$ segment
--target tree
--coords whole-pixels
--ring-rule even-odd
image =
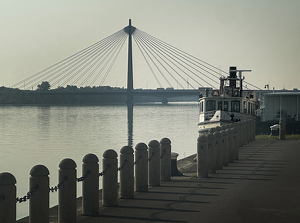
[[[36,86],[38,87],[38,90],[49,90],[51,86],[48,81],[43,81],[40,85]]]

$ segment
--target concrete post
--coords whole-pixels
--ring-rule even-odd
[[[174,152],[171,152],[171,176],[182,176],[183,174],[178,170],[177,165],[177,158],[179,154]]]
[[[250,131],[249,134],[249,142],[252,142],[253,140],[253,120],[251,117],[249,120]]]
[[[83,157],[82,163],[83,161],[82,168],[82,176],[86,175],[88,173],[87,178],[84,179],[82,183],[82,214],[84,215],[95,216],[99,215],[99,164],[99,160],[97,156],[93,154],[88,154]]]
[[[161,164],[161,181],[170,181],[171,179],[171,143],[170,139],[166,138],[162,138],[160,142],[161,158],[160,160]]]
[[[148,167],[149,171],[148,178],[148,182],[150,186],[160,186],[160,145],[158,141],[157,140],[153,140],[149,142],[148,147],[149,145],[149,150],[148,154],[149,158]]]
[[[243,128],[242,125],[243,127],[243,123],[241,122],[237,122],[240,124],[238,124],[239,138],[239,147],[243,146],[243,130],[242,132]]]
[[[252,135],[251,130],[251,125],[250,120],[249,118],[246,122],[247,128],[247,144],[251,143],[250,142],[251,136],[252,138],[251,133]]]
[[[138,192],[147,192],[148,190],[148,150],[148,146],[144,143],[138,143],[135,147],[135,190]]]
[[[207,134],[208,144],[208,164],[209,162],[208,167],[209,165],[208,170],[208,172],[211,173],[215,173],[215,165],[216,167],[215,162],[216,164],[215,157],[215,138],[213,134],[214,133],[209,133]]]
[[[222,138],[221,140],[222,135],[221,135],[220,131],[216,131],[216,132],[212,134],[215,136],[215,155],[216,159],[215,164],[216,162],[215,167],[215,169],[218,170],[222,169],[223,163],[223,159],[221,151],[222,147],[221,149]]]
[[[102,205],[105,206],[116,206],[118,203],[118,188],[117,179],[118,173],[117,175],[118,170],[117,163],[117,154],[114,150],[110,149],[107,149],[103,154],[103,162],[102,160],[103,167],[103,171],[105,171],[102,177]]]
[[[222,136],[222,145],[221,149],[223,162],[223,166],[228,166],[228,137],[227,130],[223,130],[220,132]]]
[[[76,169],[77,165],[76,165],[75,161],[69,158],[66,158],[61,161],[59,165],[59,182],[63,182],[58,192],[59,197],[58,212],[58,222],[61,223],[76,222],[76,201],[77,173]]]
[[[242,145],[246,145],[247,143],[247,134],[246,121],[242,121],[241,124],[242,122]]]
[[[228,162],[231,163],[233,162],[233,152],[234,148],[232,147],[234,147],[233,136],[233,132],[231,128],[227,130],[228,138]]]
[[[197,142],[197,177],[208,177],[208,167],[209,163],[208,156],[208,141],[206,136],[204,135],[202,135],[198,137]]]
[[[238,128],[237,126],[233,128],[232,127],[234,140],[233,143],[233,160],[238,160],[239,156],[239,139]]]
[[[285,116],[284,118],[280,118],[279,123],[279,139],[281,140],[285,140],[286,130],[286,121]]]
[[[255,141],[256,129],[256,120],[254,116],[253,120],[253,124],[252,122],[253,127],[252,140],[253,141]]]
[[[29,223],[49,222],[49,171],[46,166],[40,165],[36,165],[31,169],[30,174],[30,180],[29,184],[31,195],[29,201]]]
[[[16,185],[16,180],[14,176],[8,172],[4,172],[0,174],[0,222],[15,223],[16,221],[16,188],[15,183]]]
[[[120,153],[120,198],[125,199],[129,199],[134,198],[134,159],[133,148],[130,146],[125,146],[121,148]]]

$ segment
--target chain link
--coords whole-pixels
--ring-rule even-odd
[[[137,165],[138,164],[140,159],[142,158],[142,155],[139,155],[138,159],[134,162],[134,165]]]
[[[54,190],[55,192],[59,189],[60,189],[63,184],[68,180],[68,177],[66,176],[64,176],[62,180],[57,186],[49,188],[49,189],[53,194]]]
[[[148,161],[151,161],[152,158],[155,154],[155,152],[152,152],[151,156],[148,158]]]
[[[77,182],[80,182],[85,180],[89,175],[90,173],[91,175],[91,171],[89,170],[87,170],[86,175],[85,173],[82,177],[78,178],[77,177]]]
[[[16,198],[16,202],[23,203],[21,202],[25,202],[33,196],[35,192],[39,189],[39,185],[37,184],[31,188],[29,192],[26,193],[28,194],[20,198],[18,197]]]
[[[127,162],[128,162],[128,160],[124,160],[123,164],[118,168],[118,171],[122,170]]]
[[[4,200],[5,199],[5,195],[3,194],[1,194],[0,197],[0,202]]]
[[[104,170],[100,173],[99,172],[99,177],[104,175],[105,173],[111,166],[109,163]]]
[[[165,148],[162,152],[161,156],[160,157],[161,160],[164,156],[166,152],[166,150]]]

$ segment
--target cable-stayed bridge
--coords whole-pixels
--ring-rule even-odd
[[[40,94],[87,94],[110,95],[126,95],[128,104],[133,103],[135,95],[160,97],[165,100],[170,97],[199,94],[199,88],[218,88],[220,76],[228,76],[228,72],[224,71],[174,47],[169,44],[154,37],[138,29],[131,25],[131,20],[129,20],[129,25],[124,28],[88,47],[43,70],[28,77],[11,86],[15,88],[31,90],[31,93]],[[100,89],[91,91],[90,88],[96,88],[93,86],[105,86],[105,83],[123,48],[128,39],[127,74],[127,88],[123,89],[105,90]],[[132,48],[133,40],[149,69],[150,74],[157,84],[157,90],[134,89],[133,82],[133,57]],[[35,91],[36,87],[46,81],[52,86],[59,86],[55,89],[44,91]],[[73,89],[66,91],[66,86]],[[249,85],[258,88],[248,83],[247,83]],[[147,78],[150,78],[148,73]]]

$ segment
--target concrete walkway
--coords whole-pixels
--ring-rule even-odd
[[[99,222],[103,223],[114,222],[134,223],[139,222],[166,222],[241,223],[253,222],[258,223],[278,222],[283,223],[300,222],[300,140],[260,140],[251,143],[241,148],[239,159],[213,174],[208,178],[196,178],[196,165],[190,157],[177,163],[179,167],[186,166],[182,170],[185,175],[181,177],[173,177],[171,182],[162,182],[160,187],[150,187],[148,193],[136,193],[134,199],[124,200],[120,199],[117,207],[101,207],[99,217],[78,216],[77,223],[92,223]],[[55,223],[57,218],[54,211],[51,218]]]

